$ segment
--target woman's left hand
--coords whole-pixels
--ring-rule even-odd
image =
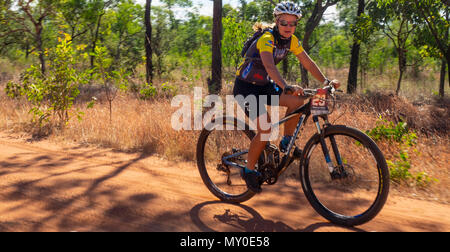
[[[303,88],[297,85],[290,85],[286,87],[285,88],[284,93],[289,95],[300,96],[298,95],[302,96],[304,95]]]
[[[337,80],[335,79],[331,81],[330,84],[333,85],[334,88],[337,89],[341,86],[341,83]]]

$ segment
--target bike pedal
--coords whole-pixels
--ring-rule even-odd
[[[299,158],[297,159],[301,158],[302,154],[302,150],[297,147],[296,146],[293,153],[293,157],[295,158]]]

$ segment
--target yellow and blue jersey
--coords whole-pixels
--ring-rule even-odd
[[[275,64],[277,64],[287,57],[288,53],[291,52],[295,55],[301,54],[304,50],[300,42],[294,34],[287,40],[282,39],[276,40],[273,31],[266,31],[263,35],[252,43],[245,54],[245,58],[241,65],[240,65],[236,74],[239,79],[258,85],[265,85],[269,80],[267,72],[262,63],[260,55],[261,52],[268,52],[273,54]]]

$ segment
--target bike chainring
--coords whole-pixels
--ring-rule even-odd
[[[262,173],[262,181],[267,183],[268,185],[272,185],[276,183],[278,178],[275,169],[272,165],[273,164],[265,163],[259,170],[260,173]]]
[[[280,162],[280,153],[276,145],[272,144],[271,144],[267,146],[266,145],[265,154],[265,159],[266,157],[265,164],[261,167],[260,171],[263,175],[263,179],[267,184],[272,185],[276,183],[278,178],[277,168],[275,167],[278,167]]]

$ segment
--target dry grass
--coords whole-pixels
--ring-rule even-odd
[[[111,147],[123,151],[141,151],[147,154],[158,154],[170,159],[192,160],[195,155],[195,148],[196,136],[195,132],[184,131],[176,131],[172,129],[170,117],[176,109],[171,107],[170,100],[143,101],[124,95],[118,97],[113,103],[113,114],[111,123],[110,121],[108,104],[98,104],[92,109],[87,110],[85,115],[81,121],[73,121],[63,132],[59,132],[58,137],[86,144],[94,144],[106,147]]]
[[[428,68],[424,68],[416,77],[411,70],[407,71],[402,80],[399,95],[411,101],[418,101],[422,102],[425,100],[432,100],[429,98],[438,95],[440,74],[438,70]],[[372,92],[372,93],[388,91],[394,93],[397,87],[398,75],[398,68],[392,68],[387,70],[386,68],[382,75],[376,71],[367,73],[363,81],[361,78],[361,74],[358,74],[358,87],[357,89],[358,93],[365,93]],[[346,83],[348,76],[348,68],[339,69],[327,68],[323,68],[325,75]],[[343,85],[344,90],[346,85]]]
[[[430,125],[426,130],[422,126],[422,121],[426,121],[429,117],[421,117],[420,113],[415,114],[418,121],[410,124],[413,131],[417,132],[418,136],[416,145],[409,147],[400,144],[385,142],[377,142],[386,159],[392,161],[399,160],[398,156],[401,149],[406,149],[411,166],[410,173],[415,174],[420,172],[424,172],[439,181],[434,181],[428,186],[422,187],[412,186],[405,184],[395,184],[392,191],[397,194],[402,195],[406,195],[444,202],[446,203],[450,202],[450,191],[448,190],[450,183],[450,168],[447,163],[450,158],[450,139],[448,133],[448,128],[435,129],[434,125],[442,123],[435,121],[443,121],[448,124],[448,116],[443,118],[433,118],[433,121],[429,121]],[[391,120],[395,120],[395,116],[377,112],[366,112],[362,109],[350,109],[358,106],[348,105],[343,106],[344,108],[338,110],[336,115],[332,115],[331,118],[338,116],[339,111],[348,111],[336,122],[340,124],[345,124],[363,130],[369,130],[376,126],[377,116],[380,115]],[[392,107],[390,108],[405,109],[403,105],[402,107]],[[406,121],[411,119],[405,116]],[[435,134],[430,132],[436,132]]]
[[[426,172],[430,177],[438,180],[429,186],[421,188],[404,185],[396,185],[397,190],[392,191],[402,195],[409,195],[446,202],[450,202],[450,191],[448,190],[450,183],[450,168],[447,163],[450,158],[450,140],[449,136],[450,124],[450,103],[448,99],[435,100],[431,100],[430,104],[414,105],[406,99],[387,93],[379,93],[369,93],[365,95],[350,96],[342,95],[340,103],[340,107],[331,118],[340,116],[337,114],[344,112],[343,116],[337,122],[358,128],[364,131],[374,128],[379,117],[396,123],[400,121],[406,122],[409,128],[418,135],[417,144],[410,147],[403,145],[384,142],[379,142],[378,145],[383,152],[386,159],[391,161],[398,160],[398,156],[401,149],[406,149],[408,153],[411,166],[411,173],[416,174],[420,172]]]
[[[21,100],[12,100],[5,96],[4,93],[3,88],[0,88],[0,129],[11,131],[16,133],[23,132],[21,133],[28,132],[33,128],[30,122],[32,119],[32,115],[28,113],[31,107],[25,101]]]

